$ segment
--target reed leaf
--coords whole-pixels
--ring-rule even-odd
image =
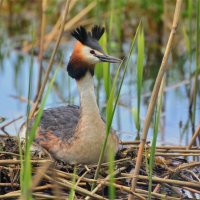
[[[155,118],[154,127],[153,138],[150,151],[149,169],[149,177],[148,194],[148,199],[151,200],[152,184],[152,179],[153,171],[155,156],[156,146],[158,131],[159,127],[160,117],[162,111],[163,93],[165,85],[165,77],[167,76],[164,76],[162,82],[161,81],[161,86],[159,92],[157,102],[155,114]]]
[[[115,166],[114,161],[114,153],[110,148],[109,153],[109,172],[110,176],[109,181],[110,182],[109,187],[109,198],[110,200],[114,200],[116,199],[115,196],[116,193],[114,183],[115,183],[114,174],[114,170]]]
[[[107,104],[106,113],[107,114],[106,119],[106,135],[105,139],[103,143],[96,170],[95,173],[94,179],[97,180],[99,173],[100,168],[104,155],[107,142],[110,131],[113,118],[115,111],[119,98],[120,93],[123,83],[126,73],[127,69],[130,59],[131,55],[132,55],[135,42],[135,41],[137,37],[139,28],[140,28],[140,23],[137,28],[136,33],[132,41],[129,53],[127,59],[125,63],[124,71],[120,82],[118,92],[117,90],[115,101],[114,100],[114,96],[118,78],[123,63],[119,64],[121,65],[119,66],[114,79],[111,91]],[[94,189],[95,185],[93,182],[92,189]],[[113,107],[113,103],[114,101],[114,105]]]
[[[75,165],[74,169],[72,181],[73,186],[71,188],[69,196],[69,200],[73,200],[75,196],[75,192],[76,178],[77,169]]]
[[[31,172],[30,151],[28,143],[29,143],[29,136],[28,129],[26,130],[25,147],[25,160],[23,163],[22,158],[23,160],[22,151],[21,145],[19,148],[20,148],[20,156],[22,169],[20,172],[20,181],[22,181],[20,185],[21,185],[21,189],[23,197],[26,199],[32,199],[32,197],[29,191],[29,190],[31,186]],[[29,117],[31,107],[30,105],[31,99],[31,95],[33,79],[33,55],[33,47],[35,38],[35,34],[32,27],[31,33],[32,39],[32,46],[30,62],[29,78],[28,89],[28,95],[27,97],[28,101],[26,111],[27,120],[26,121],[26,126],[28,126],[29,122]]]
[[[142,27],[141,27],[138,34],[138,44],[137,42],[138,50],[137,67],[137,99],[137,117],[136,126],[138,133],[138,137],[141,128],[140,121],[140,114],[141,100],[142,84],[143,75],[144,59],[144,36]]]
[[[105,62],[101,64],[103,65],[101,66],[103,70],[103,76],[104,84],[104,88],[106,92],[106,101],[109,97],[109,96],[111,88],[110,73],[110,68],[109,63]],[[107,41],[107,35],[105,32],[104,34],[101,41],[102,41],[101,44],[103,49],[106,49],[107,45],[106,47]]]
[[[58,68],[57,68],[52,79],[49,84],[46,92],[44,97],[42,101],[37,115],[35,119],[32,127],[30,131],[29,131],[27,127],[27,133],[28,133],[27,137],[28,139],[26,144],[26,148],[24,165],[23,170],[24,168],[23,175],[23,183],[22,194],[25,199],[32,199],[30,191],[31,185],[31,179],[32,175],[31,164],[30,159],[31,161],[31,151],[30,153],[31,146],[35,137],[36,130],[39,125],[42,115],[44,109],[45,103],[52,87],[58,72]]]

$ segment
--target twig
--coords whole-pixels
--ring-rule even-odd
[[[31,119],[34,115],[37,109],[42,97],[46,84],[48,80],[49,75],[54,61],[55,56],[59,46],[64,29],[64,27],[66,19],[68,13],[69,7],[71,0],[67,0],[66,3],[63,16],[63,21],[62,21],[60,30],[58,38],[54,49],[51,56],[47,70],[45,75],[44,80],[39,92],[38,97],[33,107],[29,117]]]
[[[61,26],[61,15],[57,20],[57,21],[53,27],[50,33],[46,34],[44,40],[45,44],[44,46],[44,50],[45,50],[49,47],[50,41],[51,43],[55,36],[58,35],[58,31],[60,26]],[[33,47],[32,46],[31,44],[28,44],[24,46],[23,47],[22,51],[26,52],[31,51],[29,50]],[[79,0],[75,0],[71,1],[69,8],[69,11],[67,12],[70,12],[77,2]],[[40,41],[38,39],[35,43],[36,48],[38,46],[39,46]],[[71,21],[73,19],[72,17]],[[68,23],[67,21],[66,23]]]
[[[105,179],[101,181],[102,182],[98,184],[91,192],[93,194],[97,192],[102,186],[103,184],[101,183],[108,181],[109,180],[111,176],[115,176],[120,173],[122,173],[120,172],[126,169],[126,167],[120,167],[122,168],[118,169],[111,174],[108,175]],[[87,200],[88,200],[91,198],[89,197],[84,198]]]
[[[19,160],[0,160],[0,165],[6,165],[15,164],[19,164],[22,162]],[[33,164],[37,164],[49,162],[53,162],[50,160],[31,160],[32,165]]]
[[[52,163],[53,162],[45,162],[41,167],[37,168],[36,173],[34,174],[36,174],[32,181],[32,186],[31,190],[34,190],[35,186],[36,187],[43,177],[43,176],[49,167]]]
[[[134,193],[137,182],[137,176],[139,173],[140,168],[142,160],[142,156],[144,149],[144,148],[146,141],[148,131],[151,121],[154,109],[158,94],[162,79],[164,75],[167,68],[167,62],[171,48],[172,44],[176,31],[179,19],[179,17],[181,9],[182,0],[177,0],[176,2],[176,6],[174,16],[172,28],[163,58],[156,80],[153,90],[148,108],[147,114],[145,120],[144,127],[142,132],[141,143],[139,149],[137,158],[136,163],[135,169],[133,173],[134,177],[131,182],[131,189]],[[134,197],[134,196],[130,194],[128,198],[128,200],[132,200]]]
[[[130,189],[129,187],[121,185],[114,183],[114,186],[119,189],[123,191],[125,191],[131,194],[134,194],[135,196],[143,198],[143,197],[139,196],[141,195],[145,195],[144,194],[148,195],[148,191],[147,191],[140,189],[136,189],[136,192],[133,193]],[[172,200],[178,200],[181,198],[171,197],[170,197],[166,195],[156,193],[152,192],[152,196],[154,196],[158,198]],[[105,182],[102,184],[109,186],[109,182]],[[97,181],[100,182],[102,181]]]
[[[38,186],[34,188],[33,187],[33,191],[37,191],[44,190],[51,188],[50,189],[53,187],[52,184],[47,184],[42,186]]]
[[[20,155],[15,153],[3,151],[0,151],[0,154],[4,154],[8,155],[17,156],[19,157]]]
[[[89,191],[78,186],[77,186],[74,188],[76,192],[82,194],[86,196],[91,196],[92,198],[96,198],[101,200],[105,200],[107,199],[99,195],[95,194],[93,194]],[[50,176],[46,175],[44,175],[44,177],[51,181],[55,181],[57,184],[62,186],[68,189],[71,189],[73,186],[73,184],[66,180],[64,182],[63,179],[58,178],[58,180],[53,180]],[[61,181],[63,182],[60,182]]]
[[[10,135],[6,132],[8,131],[5,131],[5,128],[18,120],[23,118],[23,116],[20,116],[8,122],[1,127],[0,126],[0,130],[8,136]]]
[[[80,20],[90,11],[96,6],[96,2],[94,1],[92,2],[80,12],[65,24],[64,29],[64,31],[68,30],[73,26]],[[48,47],[50,43],[57,34],[57,29],[53,29],[53,31],[46,36],[47,38],[46,43],[44,47],[45,49],[48,48]]]
[[[153,192],[157,193],[158,192],[159,192],[161,185],[159,182],[154,189]],[[165,179],[169,177],[170,176],[168,175],[163,178]]]
[[[191,188],[196,188],[200,189],[200,185],[199,182],[183,181],[169,179],[165,179],[157,177],[153,176],[155,177],[152,177],[152,180],[156,182],[163,183],[167,183],[181,186],[185,186]],[[147,180],[149,179],[148,176],[138,175],[137,177],[138,179]],[[121,175],[125,175],[123,176],[127,175],[127,177],[131,177],[131,176],[124,173]]]
[[[179,171],[183,169],[188,168],[199,166],[200,166],[200,162],[191,162],[189,163],[185,163],[178,166],[175,170],[175,171]]]
[[[36,95],[34,99],[36,100],[38,96],[40,89],[42,81],[43,65],[43,55],[44,47],[43,49],[44,45],[44,37],[46,21],[46,14],[47,4],[47,0],[43,0],[42,2],[41,0],[42,8],[42,19],[40,27],[41,31],[40,36],[40,38],[39,42],[40,40],[39,53],[38,57],[39,63],[39,74],[37,86],[37,90]]]
[[[0,187],[18,187],[21,186],[17,183],[0,183]]]
[[[183,187],[183,189],[190,191],[190,192],[200,194],[200,191],[199,190],[191,189],[193,188]]]
[[[18,100],[22,102],[28,103],[26,102],[28,102],[27,98],[23,96],[9,95],[10,97]],[[30,100],[29,102],[31,106],[32,105],[34,104],[33,101]]]
[[[194,134],[193,135],[191,140],[187,148],[187,149],[191,149],[191,148],[195,141],[197,137],[200,133],[200,124],[199,124]]]
[[[158,152],[157,154],[157,151],[155,155],[158,156],[173,156],[177,157],[182,156],[200,156],[200,152],[196,153],[188,152],[190,153],[169,153],[165,152],[161,153]]]

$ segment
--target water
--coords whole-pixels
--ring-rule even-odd
[[[1,50],[2,57],[0,67],[0,84],[1,88],[0,99],[0,116],[6,118],[5,122],[0,124],[1,126],[10,121],[20,116],[25,116],[26,112],[26,102],[23,102],[16,98],[11,97],[14,96],[27,98],[29,72],[30,68],[30,62],[31,58],[28,54],[24,54],[19,51],[14,50],[4,43],[2,43]],[[159,144],[168,144],[172,145],[181,144],[186,144],[191,136],[191,127],[190,125],[183,135],[181,133],[185,124],[186,124],[189,119],[188,111],[189,105],[189,100],[186,93],[187,81],[186,84],[181,84],[174,88],[169,86],[179,83],[184,80],[184,79],[177,75],[179,72],[175,64],[171,60],[171,65],[175,66],[170,71],[168,75],[167,83],[164,100],[160,131],[158,140]],[[130,64],[121,93],[120,100],[120,104],[117,108],[114,118],[112,126],[118,133],[122,140],[134,140],[137,132],[135,127],[131,109],[137,105],[136,90],[136,76],[134,63],[136,56],[133,54],[131,64]],[[70,56],[72,41],[65,46],[63,50],[64,56],[64,62],[63,66],[60,70],[56,80],[57,89],[53,88],[46,103],[46,108],[62,105],[67,103],[79,105],[79,98],[75,81],[70,78],[67,73],[65,67]],[[155,77],[144,78],[142,103],[141,108],[141,120],[144,121],[152,88],[152,84]],[[39,66],[37,57],[34,57],[33,70],[33,82],[32,99],[36,91]],[[23,118],[6,127],[7,132],[12,135],[16,135],[19,130],[19,128],[25,118]],[[105,98],[105,93],[102,80],[99,92],[100,100],[100,109],[104,114]],[[197,112],[196,123],[198,123],[200,116],[200,105],[198,100],[197,105]],[[112,74],[116,73],[117,67],[112,65],[111,68]],[[152,125],[148,135],[150,140],[152,137]],[[47,66],[48,61],[44,61],[44,66]],[[182,68],[186,68],[187,63],[186,61]],[[95,85],[98,84],[95,76]],[[55,63],[53,70],[57,65]],[[184,74],[188,74],[186,70]]]
[[[17,117],[26,115],[26,103],[12,96],[22,97],[27,99],[29,72],[31,59],[30,55],[13,49],[18,45],[31,40],[31,30],[37,31],[41,20],[41,12],[35,7],[30,12],[28,7],[23,4],[11,4],[9,9],[4,3],[5,9],[1,9],[0,32],[0,113],[0,117],[7,118],[4,122],[0,123],[0,127]],[[170,68],[167,74],[167,82],[166,86],[158,140],[159,144],[186,144],[191,136],[192,132],[191,123],[187,123],[190,119],[188,110],[190,101],[186,91],[191,87],[188,83],[190,64],[194,73],[195,65],[195,51],[193,54],[192,63],[189,62],[189,56],[186,50],[186,43],[181,35],[178,31],[175,43],[172,50],[168,64]],[[120,42],[117,34],[124,30],[124,43],[122,44],[123,54],[126,55],[129,50],[134,27],[136,27],[141,17],[143,17],[145,38],[145,58],[144,79],[142,91],[141,115],[142,127],[146,114],[147,108],[155,79],[159,68],[164,50],[163,49],[166,45],[166,40],[169,32],[167,24],[171,22],[174,10],[174,3],[162,5],[172,8],[161,17],[159,13],[151,16],[151,10],[148,10],[148,16],[143,16],[144,10],[139,1],[139,8],[143,12],[129,12],[129,16],[124,16],[126,20],[123,25],[115,22],[118,18],[118,13],[114,13],[113,29],[118,33],[113,33],[111,40],[111,51],[114,56],[118,52],[116,41]],[[131,59],[122,89],[119,102],[114,118],[112,126],[118,133],[122,140],[133,140],[136,136],[136,130],[131,110],[137,107],[136,84],[136,60],[137,56],[134,54]],[[69,58],[74,41],[62,42],[60,50],[64,57],[63,65],[58,74],[56,81],[56,85],[52,90],[46,103],[46,108],[53,107],[69,103],[79,105],[79,97],[75,81],[70,78],[65,69]],[[53,4],[48,4],[46,33],[52,30],[60,13],[60,8]],[[97,80],[94,76],[97,94],[99,94],[99,105],[101,112],[105,116],[105,93],[102,79],[99,90],[97,92]],[[33,71],[33,89],[31,92],[33,99],[36,92],[38,75],[38,59],[34,56]],[[19,129],[25,118],[17,121],[6,127],[6,131],[12,135],[17,135]],[[196,116],[196,126],[200,120],[200,100],[198,92]],[[187,24],[182,17],[178,30],[187,30]],[[117,65],[111,65],[111,74],[114,75],[117,69]],[[148,140],[152,138],[152,131],[153,123],[151,125],[148,136]],[[40,6],[40,2],[36,1],[34,5],[33,1],[29,6]],[[50,77],[52,77],[54,71],[58,64],[54,64]],[[48,66],[49,57],[43,63],[45,68]],[[98,17],[98,13],[93,12],[94,18]],[[47,55],[50,55],[52,48],[49,48]],[[191,47],[195,46],[193,37]],[[188,128],[183,131],[186,124],[188,124]],[[76,9],[71,11],[77,13]],[[108,5],[107,10],[111,11]],[[37,39],[39,30],[36,34]],[[151,5],[154,7],[157,3]],[[76,15],[71,13],[72,17]],[[121,17],[126,14],[123,13]]]

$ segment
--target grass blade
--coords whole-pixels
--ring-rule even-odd
[[[118,80],[120,70],[122,66],[122,62],[120,65],[116,73],[114,80],[109,98],[107,103],[106,114],[107,112],[106,121],[106,136],[104,141],[103,144],[99,158],[98,164],[95,173],[94,179],[97,180],[99,173],[100,168],[103,158],[104,155],[107,142],[110,131],[113,118],[118,101],[120,93],[123,83],[127,69],[133,50],[134,45],[137,37],[140,24],[139,24],[134,37],[132,41],[130,50],[126,61],[125,64],[123,75],[120,82],[115,101],[114,105],[113,107],[114,98],[114,94],[117,83],[117,78]],[[92,191],[95,186],[95,183],[93,183],[92,187]]]
[[[149,178],[148,195],[148,199],[151,200],[152,182],[152,178],[153,172],[154,162],[156,147],[157,138],[159,125],[160,117],[162,109],[163,91],[164,91],[165,83],[165,77],[167,76],[164,76],[162,81],[158,96],[157,105],[157,111],[155,115],[154,130],[153,134],[153,138],[151,146],[150,154],[149,171]]]
[[[116,194],[114,183],[115,183],[114,176],[114,169],[115,165],[113,161],[114,161],[114,153],[110,148],[109,155],[109,175],[110,173],[109,182],[110,182],[109,187],[109,198],[110,200],[114,200],[116,199],[115,196],[115,192]]]
[[[35,137],[36,130],[39,125],[42,115],[44,109],[45,103],[52,87],[58,72],[58,69],[60,68],[57,68],[51,81],[48,86],[47,90],[44,97],[42,101],[37,115],[35,119],[32,127],[30,131],[28,131],[26,147],[25,158],[23,169],[24,169],[23,174],[22,194],[24,199],[32,199],[30,191],[31,185],[31,178],[32,174],[31,165],[30,159],[31,161],[31,154],[30,149],[33,141]]]
[[[29,138],[28,130],[26,130],[25,147],[25,162],[21,161],[23,160],[22,149],[21,145],[19,146],[20,150],[21,167],[22,166],[20,173],[20,178],[21,184],[20,184],[23,197],[24,197],[27,199],[32,199],[32,197],[28,190],[31,186],[31,165],[29,161],[30,161],[30,154],[28,146]],[[33,47],[35,38],[35,34],[32,27],[31,33],[32,37],[32,46],[30,64],[29,78],[28,91],[28,98],[27,96],[28,101],[26,111],[27,120],[26,121],[26,126],[28,126],[29,122],[29,117],[31,105],[30,107],[31,97],[31,96],[33,77]],[[27,159],[27,163],[26,161]]]
[[[77,169],[75,165],[74,170],[72,182],[73,186],[71,188],[69,196],[69,200],[73,200],[75,196],[75,192],[76,178],[76,173]]]
[[[144,36],[142,27],[141,27],[138,34],[138,51],[137,68],[137,117],[136,126],[138,133],[137,131],[138,137],[141,128],[140,121],[140,108],[141,100],[142,84],[143,75],[144,61]]]

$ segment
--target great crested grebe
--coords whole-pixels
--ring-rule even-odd
[[[81,26],[72,32],[72,36],[78,40],[76,43],[68,64],[67,69],[69,76],[75,79],[78,87],[80,98],[80,108],[77,106],[63,106],[44,110],[40,125],[37,130],[35,141],[38,144],[48,151],[56,160],[61,160],[68,163],[73,164],[79,163],[84,164],[94,164],[98,162],[99,157],[103,141],[105,137],[105,122],[102,120],[96,100],[93,78],[95,65],[100,62],[119,63],[121,60],[105,54],[98,43],[98,41],[104,33],[104,28],[95,25],[90,32],[87,32],[84,27]],[[118,148],[118,138],[115,132],[112,130],[109,137],[106,149],[112,148],[112,150],[116,152]],[[104,161],[108,160],[105,152]]]

